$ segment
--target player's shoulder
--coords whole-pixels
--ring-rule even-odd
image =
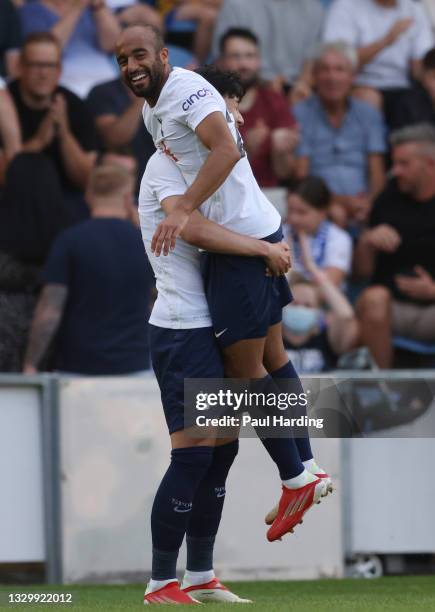
[[[202,76],[192,71],[177,67],[172,69],[165,91],[165,97],[172,100],[176,99],[182,103],[184,112],[196,101],[208,98],[214,98],[218,101],[222,100],[221,96],[215,88]]]
[[[200,75],[193,71],[178,67],[172,68],[172,69],[168,79],[168,86],[173,89],[181,87],[188,86],[195,83],[204,84],[208,84],[208,82]]]

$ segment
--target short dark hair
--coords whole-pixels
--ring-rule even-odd
[[[155,39],[155,48],[156,52],[159,52],[164,48],[165,44],[164,38],[161,30],[152,24],[143,24],[142,28],[143,27],[149,29],[153,32]]]
[[[422,63],[423,69],[426,70],[434,70],[435,68],[435,48],[432,48],[427,52],[423,58]]]
[[[58,39],[55,35],[48,31],[46,32],[33,32],[27,35],[24,40],[21,47],[22,51],[28,46],[32,44],[47,43],[52,44],[56,46],[60,53],[61,49],[60,44]]]
[[[242,84],[238,73],[227,71],[223,71],[212,65],[206,65],[195,70],[195,72],[201,76],[211,84],[222,96],[226,96],[230,98],[236,98],[241,101],[245,93],[245,90]]]
[[[300,182],[292,192],[297,195],[315,209],[323,211],[329,208],[331,200],[331,194],[325,182],[320,177],[309,176]]]
[[[234,27],[227,30],[220,38],[219,43],[219,48],[221,56],[224,52],[227,41],[231,38],[241,38],[249,41],[255,45],[255,46],[259,47],[259,40],[255,33],[250,30],[246,28],[238,28]]]

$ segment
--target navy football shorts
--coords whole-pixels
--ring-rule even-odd
[[[223,349],[243,339],[260,338],[265,337],[270,326],[279,323],[282,319],[282,308],[292,301],[292,296],[285,276],[277,277],[269,277],[265,275],[266,265],[263,258],[234,256],[204,252],[201,257],[201,267],[207,300],[213,324],[215,337]],[[280,242],[283,236],[281,226],[275,233],[263,239],[272,243]]]
[[[151,358],[152,364],[160,389],[162,402],[168,429],[171,434],[185,428],[184,417],[184,378],[224,378],[224,371],[222,358],[211,327],[178,330],[163,328],[149,324],[149,334]]]

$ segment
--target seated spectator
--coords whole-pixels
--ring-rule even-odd
[[[19,51],[21,43],[21,28],[19,16],[12,0],[0,0],[0,76],[16,76]]]
[[[291,284],[294,300],[283,309],[283,331],[284,343],[292,363],[299,374],[329,371],[336,367],[338,356],[355,348],[359,339],[359,328],[353,309],[344,295],[316,264],[312,256],[306,235],[302,232],[299,237],[304,268],[308,271],[311,277],[311,282],[301,279]]]
[[[144,249],[139,230],[127,220],[130,213],[133,183],[129,174],[119,167],[102,166],[95,168],[90,178],[87,196],[92,213],[92,218],[67,230],[58,237],[50,253],[43,276],[45,284],[37,304],[27,347],[24,370],[27,374],[36,372],[42,361],[52,340],[56,337],[54,364],[58,371],[87,375],[104,375],[131,374],[146,370],[149,366],[147,327],[146,323],[150,304],[150,282]]]
[[[410,125],[424,122],[428,122],[435,125],[435,47],[427,52],[422,61],[422,72],[421,81],[397,102],[394,112],[393,122],[390,122],[391,128],[396,129]]]
[[[308,242],[312,258],[319,269],[323,271],[330,281],[338,287],[342,285],[351,269],[352,257],[352,242],[348,233],[327,219],[329,209],[331,202],[331,194],[323,181],[315,177],[309,177],[300,183],[296,189],[289,193],[287,225],[284,226],[284,233],[291,247],[292,253],[292,270],[300,274],[303,279],[310,280],[309,271],[304,267],[301,249],[300,237],[302,233]]]
[[[35,32],[51,32],[58,40],[62,53],[62,74],[60,82],[80,97],[85,97],[91,88],[98,83],[106,81],[117,76],[115,63],[110,55],[114,52],[117,39],[120,33],[120,27],[115,17],[106,5],[104,0],[78,0],[74,2],[67,0],[34,0],[23,5],[20,10],[22,28],[24,37]]]
[[[357,273],[371,280],[372,285],[362,293],[356,307],[362,327],[362,340],[369,348],[379,367],[388,368],[393,364],[392,334],[422,342],[435,342],[435,126],[421,124],[401,129],[392,134],[391,141],[394,179],[378,197],[370,217],[370,227],[361,236],[356,249],[355,266]]]
[[[220,63],[223,69],[238,72],[246,92],[239,107],[244,119],[244,126],[240,129],[254,174],[261,187],[276,187],[281,180],[290,179],[294,166],[294,151],[298,138],[295,121],[289,109],[285,96],[280,92],[274,91],[271,87],[261,83],[260,76],[261,57],[257,37],[249,30],[234,28],[227,31],[220,40]]]
[[[388,124],[397,101],[410,86],[412,78],[419,78],[421,73],[421,59],[434,43],[428,17],[425,13],[423,7],[413,0],[349,0],[335,0],[327,15],[323,39],[327,42],[338,40],[344,40],[358,49],[359,71],[355,81],[357,88],[356,95],[370,102],[379,108],[383,106]]]
[[[248,29],[258,36],[263,55],[262,78],[267,81],[275,81],[278,87],[284,84],[304,89],[309,86],[311,70],[310,60],[319,39],[323,23],[324,11],[318,0],[305,0],[297,2],[290,0],[225,0],[216,24],[213,49],[214,56],[217,57],[219,52],[219,42],[223,34],[229,29],[235,27]]]
[[[372,199],[382,188],[385,182],[384,153],[386,149],[385,138],[385,128],[380,112],[368,104],[351,96],[354,72],[357,62],[355,51],[345,43],[329,43],[321,47],[314,62],[313,77],[316,94],[294,107],[294,112],[300,127],[300,144],[297,150],[298,161],[296,171],[298,177],[303,178],[309,174],[320,177],[326,182],[334,197],[334,205],[332,215],[336,222],[344,227],[353,222],[361,223],[365,221],[369,213]]]
[[[24,354],[28,332],[41,282],[40,273],[54,239],[67,225],[66,214],[56,192],[51,187],[51,183],[46,181],[48,160],[43,157],[26,154],[17,154],[7,168],[5,187],[0,204],[0,372],[18,372],[22,370]]]
[[[83,192],[96,157],[96,135],[92,119],[84,103],[74,94],[58,84],[61,71],[60,51],[56,38],[50,33],[29,35],[24,44],[20,56],[20,78],[10,84],[9,89],[17,108],[23,141],[23,150],[30,153],[43,154],[51,160],[61,188],[60,198],[70,206],[71,222],[87,216],[88,212],[83,197]]]
[[[140,182],[148,160],[155,150],[152,138],[144,126],[142,115],[143,99],[135,97],[120,78],[116,79],[96,86],[89,94],[87,101],[88,107],[95,119],[96,127],[104,148],[109,151],[116,151],[126,147],[130,147],[137,161],[136,195],[138,193]]]

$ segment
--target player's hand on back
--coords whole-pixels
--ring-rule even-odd
[[[280,276],[287,273],[291,266],[290,250],[289,245],[283,241],[281,242],[269,245],[269,255],[265,259],[269,275]]]
[[[189,214],[182,209],[176,208],[158,225],[153,236],[151,244],[151,250],[158,258],[163,250],[163,255],[168,255],[170,250],[175,249],[176,240],[179,236],[188,222]]]

